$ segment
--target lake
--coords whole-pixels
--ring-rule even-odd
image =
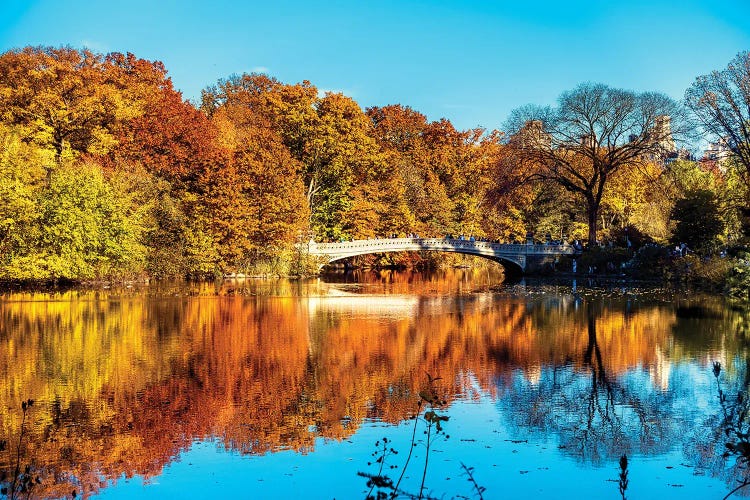
[[[29,487],[31,499],[94,496],[105,498],[196,498],[203,497],[349,499],[376,495],[379,489],[368,484],[368,476],[387,477],[404,492],[442,498],[550,497],[555,498],[722,498],[749,476],[741,455],[745,450],[750,369],[750,314],[733,309],[719,298],[644,286],[569,281],[504,284],[492,270],[458,269],[425,273],[388,271],[333,274],[309,281],[265,280],[229,281],[218,284],[154,284],[147,287],[7,292],[0,296],[0,411],[2,415],[0,467],[5,488]],[[733,495],[750,495],[750,485]]]

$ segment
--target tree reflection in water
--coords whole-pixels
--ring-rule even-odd
[[[680,436],[681,429],[671,412],[674,396],[673,391],[662,391],[648,383],[641,383],[627,372],[611,374],[606,361],[614,358],[613,353],[603,353],[597,329],[597,318],[601,317],[592,304],[585,304],[586,334],[587,342],[582,352],[574,353],[565,365],[557,364],[542,368],[537,381],[528,381],[515,371],[510,391],[501,398],[500,403],[511,420],[510,427],[523,432],[541,432],[558,437],[558,446],[562,452],[581,461],[596,464],[617,460],[623,455],[660,453],[669,449]]]
[[[449,409],[456,400],[493,400],[516,434],[545,432],[557,441],[563,454],[591,464],[616,463],[625,453],[633,463],[641,456],[673,449],[694,426],[677,402],[695,399],[695,394],[679,395],[691,382],[669,380],[669,367],[702,356],[716,345],[728,354],[744,350],[719,323],[710,335],[686,334],[672,306],[652,301],[633,305],[621,298],[588,297],[578,302],[569,292],[530,289],[526,295],[473,293],[474,280],[458,274],[430,281],[394,275],[395,283],[379,281],[363,286],[313,284],[314,289],[300,292],[291,284],[278,284],[270,291],[254,290],[222,296],[222,291],[156,294],[77,291],[54,295],[18,294],[0,304],[0,439],[19,435],[21,418],[15,402],[26,396],[37,400],[26,443],[29,460],[45,472],[38,490],[48,497],[63,497],[75,489],[83,496],[95,494],[124,477],[154,478],[195,443],[207,439],[223,451],[259,456],[282,450],[311,453],[322,440],[342,442],[373,421],[398,424],[414,414],[414,402],[427,372],[442,377]],[[14,465],[3,452],[0,456],[0,469],[11,473]],[[479,472],[480,483],[489,480],[483,465],[465,457]]]

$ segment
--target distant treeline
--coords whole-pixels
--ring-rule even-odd
[[[585,209],[573,193],[551,182],[510,183],[504,134],[479,128],[460,132],[447,119],[431,122],[422,114],[402,104],[363,109],[352,99],[339,93],[322,93],[310,83],[287,84],[262,74],[233,75],[206,88],[197,107],[175,90],[164,66],[129,54],[100,54],[69,48],[29,47],[0,54],[0,280],[112,279],[216,276],[228,272],[288,274],[302,271],[295,267],[294,242],[306,239],[335,240],[413,233],[424,235],[462,234],[505,240],[532,232],[558,239],[584,238],[587,230]],[[607,186],[600,214],[599,238],[619,239],[625,227],[649,240],[668,241],[673,232],[670,216],[675,202],[697,187],[712,190],[723,217],[718,242],[734,238],[740,229],[734,205],[746,189],[731,170],[679,160],[670,164],[619,170]]]

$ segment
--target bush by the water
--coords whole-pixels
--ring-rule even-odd
[[[590,269],[595,272],[602,273],[607,273],[620,272],[624,263],[631,259],[633,253],[629,248],[615,247],[593,247],[583,252],[578,259],[578,268],[579,272],[586,272]]]

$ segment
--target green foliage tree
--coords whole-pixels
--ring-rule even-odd
[[[383,167],[375,142],[369,134],[369,121],[356,103],[351,99],[340,94],[329,94],[316,103],[317,126],[307,138],[306,153],[302,160],[306,167],[310,187],[309,194],[313,230],[325,237],[333,239],[356,237],[362,228],[347,219],[355,204],[354,186],[372,179],[378,169]]]
[[[685,95],[686,104],[693,112],[709,135],[726,142],[729,146],[733,165],[739,172],[739,177],[745,185],[744,198],[738,206],[739,224],[746,238],[750,238],[750,83],[750,51],[739,52],[729,63],[725,69],[714,71],[709,74],[698,76]]]
[[[657,217],[663,209],[674,205],[674,200],[679,200],[686,197],[688,193],[701,190],[707,190],[713,193],[718,207],[718,213],[722,221],[723,230],[720,234],[721,242],[727,244],[737,243],[743,234],[743,212],[747,195],[747,188],[742,179],[742,172],[730,162],[721,170],[708,163],[680,160],[669,164],[660,177],[659,182],[655,183],[653,191],[658,193],[662,199],[661,203],[652,210],[652,217]]]
[[[35,245],[39,237],[41,212],[37,201],[44,184],[46,173],[44,165],[53,160],[51,153],[38,147],[23,142],[21,133],[14,127],[0,124],[0,279],[30,279],[36,277],[34,258],[29,255],[29,249]]]
[[[52,175],[49,186],[43,193],[40,201],[42,229],[39,243],[43,258],[44,279],[92,279],[124,273],[139,273],[145,264],[145,249],[141,242],[142,227],[138,218],[131,212],[125,196],[109,183],[98,166],[93,164],[63,165]]]

